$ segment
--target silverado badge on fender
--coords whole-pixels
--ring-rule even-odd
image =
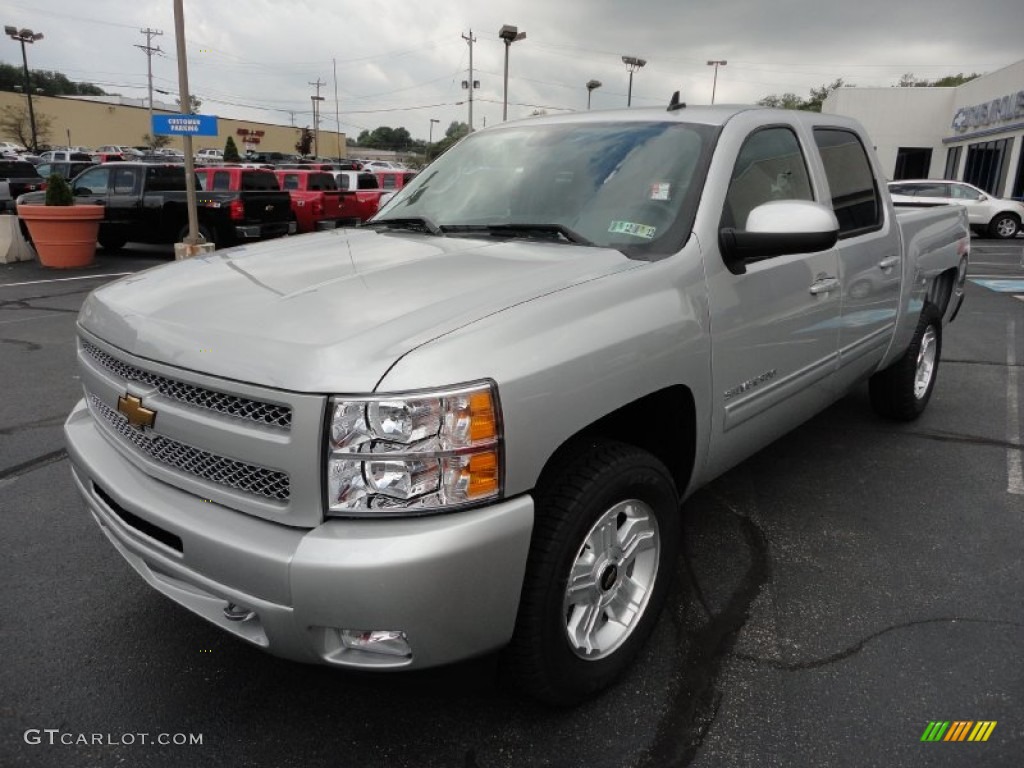
[[[147,427],[152,428],[157,414],[154,410],[148,409],[142,406],[142,399],[127,394],[118,398],[117,410],[126,416],[129,424],[140,429]]]

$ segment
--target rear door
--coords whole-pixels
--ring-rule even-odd
[[[105,218],[104,227],[117,237],[123,237],[128,240],[136,240],[142,217],[142,184],[143,168],[132,165],[115,166],[110,169],[109,183],[107,199],[107,213]]]
[[[867,151],[855,132],[844,128],[819,126],[812,129],[828,185],[831,203],[840,226],[838,243],[842,289],[842,304],[839,340],[840,372],[836,384],[843,392],[859,378],[875,369],[883,357],[895,327],[903,269],[901,243],[893,221],[888,219]]]

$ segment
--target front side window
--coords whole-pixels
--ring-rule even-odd
[[[738,156],[732,175],[722,218],[722,227],[745,229],[748,215],[756,206],[775,200],[813,200],[813,194],[802,149],[794,132],[789,127],[772,127],[755,131],[746,140]]]
[[[815,128],[813,134],[821,155],[832,198],[832,206],[840,226],[839,238],[849,237],[879,229],[882,225],[882,206],[874,175],[865,150],[856,134],[845,129]]]

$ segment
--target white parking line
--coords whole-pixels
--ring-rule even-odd
[[[62,312],[60,313],[53,313],[37,317],[23,318],[4,320],[0,320],[0,325],[52,319],[60,317],[66,318],[70,316],[73,320],[77,315]]]
[[[1007,441],[1014,445],[1021,446],[1020,416],[1018,400],[1019,377],[1016,365],[1015,330],[1015,322],[1010,318],[1007,327],[1007,364],[1008,368],[1007,381]],[[1022,455],[1024,448],[1018,447],[1007,447],[1007,456],[1008,494],[1024,495],[1024,468],[1022,468]]]
[[[24,282],[4,284],[0,283],[0,288],[52,283],[60,282],[117,277],[133,274],[133,272],[123,272],[119,273],[109,273],[93,275],[62,278],[57,278],[45,280],[28,281]]]

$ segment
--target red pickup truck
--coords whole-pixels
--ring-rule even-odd
[[[345,199],[347,210],[353,214],[353,219],[359,222],[365,222],[377,213],[381,204],[381,198],[388,190],[382,189],[378,178],[374,173],[350,170],[333,171],[337,184]]]
[[[348,205],[339,188],[331,172],[291,169],[274,171],[282,188],[291,194],[292,208],[300,233],[309,232],[353,221],[358,218],[354,206]]]

